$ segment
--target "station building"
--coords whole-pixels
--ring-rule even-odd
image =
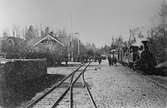
[[[51,34],[47,34],[46,36],[42,37],[35,38],[26,42],[28,47],[30,51],[34,52],[38,52],[51,53],[62,53],[62,49],[64,45],[60,40]]]

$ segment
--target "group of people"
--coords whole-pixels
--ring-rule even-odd
[[[99,54],[98,56],[95,56],[95,63],[97,61],[100,65],[102,61],[102,58]]]
[[[113,65],[117,65],[117,57],[116,59],[115,55],[113,51],[112,54],[108,55],[108,60],[109,66]]]

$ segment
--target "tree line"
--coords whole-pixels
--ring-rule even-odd
[[[15,43],[13,46],[9,45],[13,43],[11,42],[3,42],[2,47],[2,51],[7,53],[7,55],[12,55],[12,56],[8,58],[37,58],[40,56],[44,57],[40,54],[44,52],[42,52],[42,46],[41,49],[40,47],[41,51],[37,52],[32,52],[32,45],[29,45],[30,42],[36,39],[40,39],[44,37],[49,34],[55,38],[60,41],[65,45],[56,52],[52,53],[51,51],[45,53],[51,57],[51,60],[53,56],[58,58],[60,63],[62,61],[64,61],[60,59],[63,59],[68,62],[72,57],[73,59],[73,61],[77,61],[81,58],[89,57],[92,56],[92,57],[96,55],[97,48],[96,47],[93,43],[89,43],[85,44],[77,37],[76,37],[74,33],[70,33],[68,34],[65,29],[54,30],[50,27],[42,27],[30,25],[31,26],[26,27],[22,29],[20,27],[16,26],[11,30],[12,32],[12,36],[9,30],[2,33],[4,41],[6,39],[12,38],[15,42]],[[56,55],[60,52],[61,55]],[[36,53],[36,55],[35,56],[32,54]],[[39,56],[36,56],[37,55]]]

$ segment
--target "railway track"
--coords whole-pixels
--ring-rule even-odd
[[[62,85],[65,81],[69,79],[69,83],[67,88],[66,89],[58,98],[53,104],[50,108],[54,108],[58,107],[59,104],[67,94],[69,91],[69,108],[73,108],[74,107],[73,94],[74,84],[79,80],[77,79],[82,78],[82,86],[85,88],[94,108],[97,108],[96,104],[91,93],[87,84],[84,77],[84,74],[87,68],[92,63],[90,62],[82,64],[71,73],[58,83],[53,85],[51,88],[46,91],[44,91],[44,94],[39,96],[35,99],[26,104],[24,108],[33,108],[33,106],[34,106],[38,103],[48,95],[50,94],[56,89]]]

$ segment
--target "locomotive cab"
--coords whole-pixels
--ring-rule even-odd
[[[151,74],[154,69],[156,65],[156,63],[155,59],[153,55],[149,50],[148,44],[148,40],[144,40],[142,41],[143,45],[143,49],[140,55],[140,58],[136,63],[135,67],[140,70],[144,71],[150,74],[150,72]]]

